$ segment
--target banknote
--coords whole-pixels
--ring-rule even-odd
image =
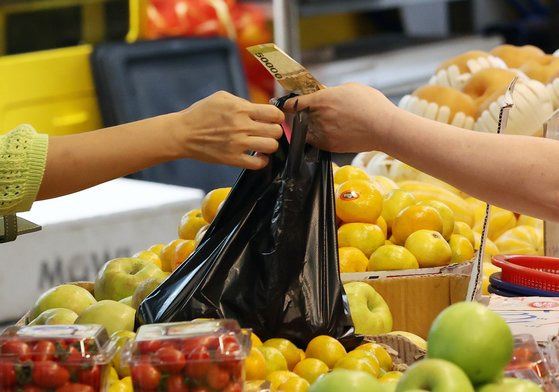
[[[273,43],[267,43],[248,47],[247,49],[274,77],[285,90],[289,92],[296,92],[302,94],[308,94],[325,88],[325,86],[321,83],[305,68]]]

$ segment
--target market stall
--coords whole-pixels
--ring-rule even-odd
[[[0,275],[0,321],[9,326],[0,333],[0,391],[139,392],[335,392],[342,391],[527,392],[559,390],[559,298],[558,224],[486,203],[379,150],[357,153],[351,164],[338,166],[330,153],[307,144],[312,110],[294,107],[294,113],[287,118],[277,151],[269,155],[269,164],[260,170],[244,170],[228,184],[201,189],[121,178],[66,197],[38,202],[23,217],[43,227],[0,246],[5,267]],[[496,44],[490,48],[476,48],[449,56],[417,87],[402,96],[397,105],[404,111],[473,132],[555,139],[559,133],[559,56],[534,47]],[[122,61],[121,87],[132,99],[102,102],[103,117],[120,124],[113,115],[126,106],[144,108],[139,118],[149,115],[154,106],[170,104],[155,93],[153,105],[134,104],[143,75],[150,75],[150,91],[156,91],[160,80],[150,67],[170,66],[172,60],[156,48],[159,38],[175,50],[190,35],[248,36],[236,42],[244,52],[238,59],[232,41],[227,41],[227,57],[221,65],[234,72],[233,85],[256,100],[275,90],[291,94],[273,100],[282,110],[288,99],[328,89],[322,80],[272,42],[251,42],[243,21],[263,15],[234,1],[201,1],[196,2],[132,1],[131,9],[145,14],[132,16],[128,40],[147,51]],[[107,67],[102,74],[106,96],[117,97],[108,80],[116,74]],[[219,79],[196,80],[200,96]],[[215,176],[191,169],[201,182],[214,184]],[[169,80],[182,80],[179,55],[178,66],[164,76]],[[241,60],[248,79],[249,91],[239,76]],[[206,49],[198,36],[194,46],[198,55]],[[128,44],[109,45],[121,52]],[[174,94],[183,93],[182,84],[176,84]],[[112,54],[103,58],[105,65],[114,59]],[[133,88],[123,82],[128,77],[135,84]]]

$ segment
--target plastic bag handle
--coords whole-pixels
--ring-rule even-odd
[[[287,160],[284,174],[288,177],[293,177],[294,173],[298,172],[303,159],[306,158],[313,161],[318,161],[319,154],[319,150],[313,147],[313,148],[305,152],[306,142],[306,137],[308,129],[308,117],[309,109],[307,108],[301,111],[297,111],[298,102],[296,101],[294,106],[295,116],[293,123],[293,127],[291,131],[291,138]],[[295,93],[292,93],[273,100],[273,104],[281,110],[287,100],[299,96]]]
[[[308,127],[307,125],[308,121],[308,109],[301,111],[296,111],[291,134],[291,141],[287,158],[285,174],[289,177],[293,177],[300,169],[302,162],[305,157],[306,138]],[[297,110],[297,101],[295,105],[295,110]]]

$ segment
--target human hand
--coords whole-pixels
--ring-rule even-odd
[[[336,152],[358,152],[379,149],[379,142],[385,134],[389,132],[393,116],[397,108],[381,93],[376,89],[360,84],[350,83],[335,87],[324,89],[311,94],[299,96],[286,101],[283,109],[287,112],[293,112],[297,101],[297,110],[309,108],[310,114],[307,142],[325,150]]]
[[[181,156],[213,163],[219,163],[251,169],[260,169],[268,165],[268,158],[265,154],[271,154],[275,152],[279,145],[277,140],[282,136],[282,129],[280,125],[284,120],[284,113],[272,105],[264,104],[253,104],[246,100],[223,91],[219,91],[206,98],[199,101],[183,111],[177,113],[179,121],[174,130],[179,146],[182,150]],[[260,153],[253,156],[249,155],[250,150]]]

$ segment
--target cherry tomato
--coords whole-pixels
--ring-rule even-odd
[[[156,368],[151,365],[147,364],[139,364],[131,367],[131,374],[135,389],[137,387],[141,389],[156,389],[158,386],[161,378],[161,374]]]
[[[209,366],[210,356],[208,349],[204,346],[199,346],[191,352],[188,355],[187,359],[189,363],[186,367],[186,372],[191,378],[201,379],[205,376],[208,371]]]
[[[158,365],[161,371],[174,373],[178,372],[184,368],[186,359],[183,353],[173,347],[169,346],[164,346],[156,351],[155,355],[160,364]]]
[[[530,348],[526,347],[516,347],[513,353],[513,357],[512,361],[517,362],[531,362],[532,358],[533,358],[534,354]]]
[[[214,389],[221,390],[229,384],[230,380],[230,376],[228,372],[220,367],[220,366],[216,364],[212,364],[209,368],[207,375],[207,382],[210,387]]]
[[[167,380],[166,384],[166,388],[167,392],[188,392],[189,390],[188,386],[186,385],[185,385],[183,377],[180,375],[173,375]]]
[[[221,343],[219,348],[217,354],[218,359],[223,360],[229,359],[239,354],[240,350],[240,346],[236,337],[231,335],[226,335],[221,338]]]
[[[44,390],[45,389],[32,385],[27,385],[23,387],[23,392],[43,392]]]
[[[201,347],[205,347],[210,350],[216,349],[220,346],[220,342],[218,336],[202,336],[204,337],[199,337],[187,339],[188,340],[183,341],[182,350],[184,354],[188,356],[191,352],[196,350]]]
[[[243,361],[236,359],[232,360],[230,359],[225,361],[221,362],[221,366],[226,369],[228,369],[230,374],[232,378],[237,379],[235,378],[240,378],[242,374],[244,364]]]
[[[193,390],[192,388],[192,392],[211,392],[211,390],[209,388],[200,386],[199,387],[195,387]]]
[[[78,379],[79,383],[89,385],[97,389],[100,384],[101,377],[100,366],[96,365],[91,366],[91,367],[79,370]]]
[[[13,364],[9,362],[0,362],[0,391],[7,387],[14,385],[16,381],[16,373]]]
[[[234,383],[236,384],[231,384],[226,387],[223,391],[224,392],[242,392],[243,388],[242,389],[242,384],[238,383]]]
[[[32,374],[33,382],[39,386],[47,388],[56,388],[62,386],[67,383],[70,377],[69,371],[55,362],[51,361],[40,361],[34,363]]]
[[[94,388],[92,387],[93,386],[76,383],[69,383],[56,389],[56,392],[95,392]]]
[[[84,351],[89,354],[97,354],[98,352],[98,347],[94,339],[88,339],[82,342],[78,342],[78,348],[82,345],[83,345]]]
[[[1,349],[2,354],[9,354],[16,355],[19,361],[25,361],[31,359],[32,355],[31,354],[31,349],[28,344],[22,341],[13,339],[14,340],[8,340],[3,343]]]
[[[55,340],[54,343],[58,352],[59,349],[60,351],[65,350],[63,351],[67,350],[68,345],[67,341],[63,340]]]
[[[83,359],[81,351],[76,348],[77,347],[72,346],[68,346],[67,350],[63,352],[59,355],[59,358],[68,363],[81,363]]]
[[[161,346],[161,341],[155,340],[152,340],[148,341],[139,341],[138,343],[138,347],[139,351],[143,354],[147,354],[152,353],[158,350]]]
[[[38,361],[53,360],[55,356],[56,352],[56,347],[54,343],[45,339],[44,341],[39,341],[33,345],[32,350],[32,357],[33,361]]]

